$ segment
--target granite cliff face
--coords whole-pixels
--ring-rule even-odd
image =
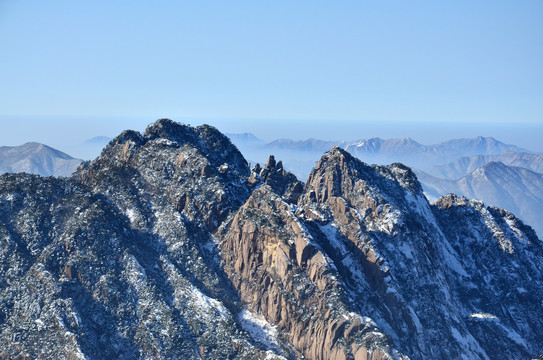
[[[541,294],[541,272],[536,270],[543,248],[531,228],[525,226],[511,214],[497,209],[487,208],[481,203],[449,196],[441,199],[435,206],[430,206],[423,195],[421,187],[411,170],[400,164],[394,164],[388,167],[367,166],[337,147],[324,156],[308,179],[306,193],[298,205],[323,231],[323,243],[330,243],[339,254],[336,266],[345,269],[344,279],[351,284],[354,299],[364,299],[370,294],[370,298],[360,303],[372,305],[358,311],[372,317],[393,340],[401,350],[413,358],[498,358],[504,356],[512,358],[529,357],[541,344],[542,332],[527,330],[526,322],[540,321],[541,306],[536,301],[526,307],[519,293]],[[531,320],[515,318],[512,314],[519,311],[528,313],[532,310]],[[492,314],[491,320],[480,313]],[[534,348],[522,347],[534,343]]]
[[[366,165],[338,147],[324,154],[304,185],[271,157],[263,167],[257,164],[253,169],[224,135],[208,125],[194,128],[161,119],[148,127],[144,134],[126,130],[106,146],[98,159],[82,164],[69,180],[17,174],[0,176],[0,359],[66,358],[237,359],[436,359],[465,358],[476,359],[529,358],[543,352],[543,273],[540,268],[543,257],[543,246],[532,230],[508,212],[449,194],[430,206],[412,170],[398,163],[387,167]]]

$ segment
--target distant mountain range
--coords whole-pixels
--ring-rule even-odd
[[[432,167],[444,165],[463,157],[476,155],[491,156],[499,155],[506,152],[513,153],[523,153],[527,156],[532,155],[526,150],[516,146],[503,143],[491,137],[479,137],[468,139],[455,139],[432,145],[423,145],[410,138],[386,139],[375,138],[352,141],[331,141],[315,139],[301,140],[279,139],[267,143],[250,134],[237,135],[229,134],[230,139],[244,154],[247,158],[256,161],[263,162],[269,154],[273,154],[282,159],[287,169],[291,171],[301,179],[305,179],[316,162],[324,152],[335,146],[341,147],[365,162],[385,165],[396,162],[400,162],[408,166],[424,170],[429,172]]]
[[[239,134],[226,134],[226,135],[233,143],[242,144],[245,146],[260,146],[265,144],[265,141],[258,138],[254,135],[250,133],[243,133]]]
[[[0,147],[0,173],[8,173],[23,172],[45,176],[70,176],[83,160],[74,158],[58,150],[52,148],[46,145],[34,142],[29,142],[19,146],[6,146]]]
[[[33,142],[29,142],[19,146],[0,146],[0,174],[7,173],[15,173],[22,172],[46,176],[60,176],[67,177],[71,175],[84,160],[73,157],[61,151],[41,143]],[[101,150],[113,139],[105,136],[97,136],[83,142],[78,149],[80,153],[86,154],[84,159],[93,159],[99,155]]]
[[[539,234],[543,234],[543,174],[543,154],[534,154],[517,146],[504,143],[490,137],[479,137],[468,139],[455,139],[432,145],[423,145],[410,138],[392,139],[385,140],[378,138],[353,141],[330,141],[314,139],[300,140],[280,139],[267,143],[250,134],[242,136],[229,135],[234,144],[252,161],[263,161],[270,153],[283,160],[284,167],[293,173],[300,179],[305,180],[322,153],[329,150],[333,146],[341,146],[364,162],[384,165],[399,162],[414,168],[429,199],[434,200],[449,193],[454,193],[481,200],[489,205],[502,207],[517,214],[534,227]]]
[[[426,195],[432,202],[445,194],[452,193],[483,201],[489,205],[501,207],[516,214],[533,227],[539,235],[543,236],[543,175],[522,167],[509,166],[499,162],[491,162],[486,164],[467,175],[457,180],[441,179],[418,170],[415,172],[424,189]]]
[[[302,140],[278,139],[263,145],[267,150],[292,151],[317,152],[321,153],[330,150],[334,146],[338,146],[343,148],[347,147],[349,143],[345,141],[329,141],[316,139],[312,139]]]
[[[521,152],[508,151],[498,155],[478,155],[466,157],[462,157],[453,162],[443,165],[433,166],[425,171],[429,174],[441,178],[453,180],[458,179],[465,176],[488,163],[493,162],[500,162],[507,165],[525,168],[539,173],[543,173],[543,154],[532,154]]]
[[[383,140],[378,138],[374,139],[357,141],[346,145],[345,149],[362,160],[372,162],[384,164],[394,162],[400,162],[412,167],[425,169],[431,166],[448,163],[457,159],[462,156],[481,155],[496,155],[507,151],[518,152],[528,152],[516,146],[505,144],[491,137],[480,137],[468,139],[455,139],[433,145],[422,145],[410,138],[395,139]]]

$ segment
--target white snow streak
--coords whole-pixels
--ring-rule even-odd
[[[260,342],[264,345],[271,350],[280,350],[278,345],[277,338],[277,334],[278,332],[277,327],[272,325],[266,321],[266,319],[261,316],[252,313],[246,309],[244,309],[238,314],[238,319],[243,329],[249,333],[252,337]]]

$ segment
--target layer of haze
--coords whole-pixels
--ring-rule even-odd
[[[173,120],[194,126],[206,123],[214,126],[224,133],[240,133],[249,132],[266,142],[281,138],[300,140],[315,138],[330,140],[354,140],[378,137],[385,139],[392,138],[410,137],[424,145],[434,144],[454,138],[472,138],[480,135],[493,137],[503,142],[516,145],[533,152],[543,152],[543,124],[537,123],[497,123],[491,124],[477,123],[407,122],[359,121],[260,120],[255,121],[224,119],[197,119],[173,118]],[[143,132],[148,124],[156,120],[151,118],[76,118],[55,119],[51,118],[39,118],[35,119],[10,117],[8,122],[8,117],[0,118],[3,128],[10,128],[9,132],[0,131],[0,144],[14,146],[29,141],[34,141],[44,143],[66,152],[75,157],[90,159],[98,155],[95,150],[81,145],[87,140],[96,136],[116,137],[124,130],[131,129]]]
[[[0,145],[17,145],[27,141],[41,141],[78,156],[76,146],[87,139],[99,135],[114,136],[127,127],[142,131],[148,123],[163,117],[193,124],[209,122],[226,132],[252,132],[266,141],[280,137],[336,139],[411,137],[426,145],[455,137],[494,136],[499,140],[537,151],[543,151],[543,5],[542,1],[456,1],[452,2],[408,1],[375,3],[356,1],[328,2],[313,1],[233,2],[45,1],[0,0],[0,119],[2,127]]]

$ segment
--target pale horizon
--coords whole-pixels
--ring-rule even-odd
[[[458,138],[492,137],[504,143],[517,146],[531,152],[543,152],[543,143],[540,138],[543,133],[543,124],[510,124],[506,123],[488,124],[466,124],[450,123],[362,121],[300,120],[257,120],[253,121],[226,119],[187,119],[170,117],[175,121],[196,126],[204,124],[212,125],[222,132],[231,134],[250,133],[262,140],[268,142],[279,139],[303,140],[314,139],[333,141],[350,141],[374,138],[388,139],[409,137],[423,145],[431,145]],[[37,117],[32,120],[18,118],[18,121],[7,121],[8,117],[0,117],[0,123],[5,126],[9,123],[10,131],[0,132],[0,146],[17,146],[29,142],[38,142],[62,151],[76,158],[91,159],[82,144],[89,139],[100,136],[114,138],[125,130],[134,130],[143,132],[147,126],[158,119],[115,119],[100,118],[86,119],[71,117],[66,119]]]
[[[62,137],[74,142],[97,136],[114,136],[127,127],[142,131],[147,124],[164,117],[193,124],[210,123],[225,132],[250,132],[265,140],[281,137],[349,140],[372,137],[411,137],[424,145],[460,137],[488,136],[535,151],[543,151],[543,21],[543,3],[534,0],[517,3],[505,1],[481,2],[400,2],[393,4],[371,4],[349,1],[338,3],[291,2],[255,3],[246,1],[206,4],[166,1],[159,4],[111,2],[35,1],[8,1],[0,2],[0,46],[6,56],[0,57],[0,122],[3,128],[0,145],[15,145],[24,141],[35,140],[62,147]],[[47,127],[56,128],[57,137],[50,135]],[[20,133],[26,128],[27,137]]]
[[[87,139],[97,136],[114,137],[127,128],[141,131],[159,117],[196,125],[208,123],[227,133],[251,133],[267,142],[281,137],[293,139],[354,140],[372,138],[412,138],[422,144],[429,145],[455,138],[489,137],[536,152],[543,152],[543,21],[543,3],[536,1],[517,3],[505,1],[481,2],[400,2],[393,4],[369,4],[352,1],[331,4],[303,1],[294,3],[283,1],[257,4],[245,1],[206,4],[167,1],[156,4],[109,2],[79,2],[55,0],[47,2],[29,1],[0,1],[0,46],[7,55],[0,58],[0,123],[2,127],[0,146],[16,146],[28,141],[41,142],[80,158],[78,146]]]

